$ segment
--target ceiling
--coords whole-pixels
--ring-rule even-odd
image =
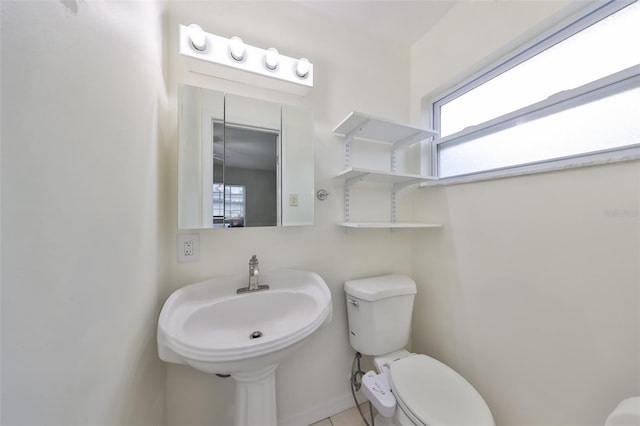
[[[457,0],[319,0],[296,0],[297,2],[322,14],[342,21],[346,24],[360,29],[387,40],[410,46],[418,40],[455,5]]]

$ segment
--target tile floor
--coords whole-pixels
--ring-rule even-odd
[[[309,426],[365,426],[365,425],[356,407],[350,409],[334,415],[329,418],[323,420],[315,423]],[[369,407],[368,403],[362,403],[361,408],[366,417],[368,422],[371,423],[370,420]]]

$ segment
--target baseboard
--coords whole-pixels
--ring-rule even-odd
[[[351,393],[346,393],[344,394],[325,401],[312,407],[304,412],[296,413],[278,421],[279,426],[307,426],[351,408],[356,406]],[[359,403],[365,402],[359,398],[359,399]]]

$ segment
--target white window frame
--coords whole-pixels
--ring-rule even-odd
[[[438,147],[450,144],[455,144],[487,134],[512,125],[518,120],[528,121],[546,116],[596,100],[640,85],[640,65],[636,65],[616,73],[573,89],[558,93],[546,99],[475,126],[470,127],[443,138],[434,138],[430,145],[431,173],[438,176]],[[435,98],[429,104],[429,113],[435,130],[439,130],[441,106],[523,62],[565,39],[570,37],[591,25],[635,2],[637,0],[616,0],[605,4],[599,3],[588,8],[578,17],[566,22],[543,34],[524,46],[515,53],[503,58],[496,63],[474,74]],[[640,155],[640,143],[589,153],[584,153],[558,158],[475,172],[442,178],[428,185],[466,182],[542,172],[567,168],[638,159]]]

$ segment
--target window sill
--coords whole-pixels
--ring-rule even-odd
[[[561,158],[541,162],[484,171],[461,175],[446,177],[433,181],[421,183],[420,187],[444,186],[483,181],[558,171],[577,168],[604,165],[623,162],[640,160],[640,144],[635,144],[621,149],[618,148],[613,151],[607,151],[584,155]]]

